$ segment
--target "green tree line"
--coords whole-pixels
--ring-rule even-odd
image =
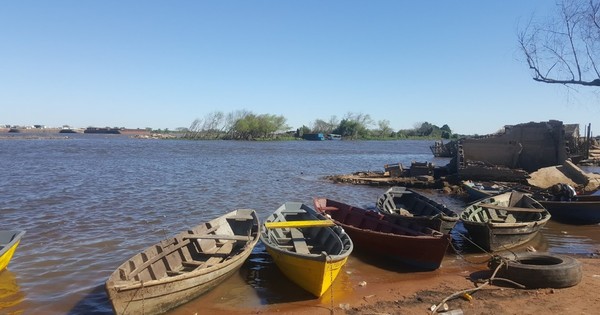
[[[412,129],[393,130],[388,119],[374,122],[368,114],[356,113],[348,113],[342,119],[332,116],[329,120],[317,119],[309,126],[304,125],[296,130],[290,131],[286,118],[282,116],[266,114],[256,114],[246,110],[232,112],[227,114],[218,111],[207,114],[204,118],[195,119],[188,128],[178,128],[178,132],[183,133],[183,137],[187,139],[221,139],[244,140],[267,140],[301,138],[306,134],[321,133],[325,135],[332,134],[339,134],[344,139],[356,140],[361,139],[388,139],[423,138],[449,139],[457,137],[446,124],[440,127],[428,122],[416,123]]]

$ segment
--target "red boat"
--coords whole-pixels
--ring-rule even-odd
[[[391,259],[407,266],[423,270],[434,270],[439,268],[451,239],[449,235],[405,220],[400,217],[386,216],[378,212],[367,210],[325,198],[314,198],[314,203],[316,210],[328,216],[339,225],[343,227],[354,243],[355,249],[381,257]]]

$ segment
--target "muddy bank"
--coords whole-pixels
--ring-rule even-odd
[[[202,297],[175,310],[169,314],[234,314],[423,314],[430,314],[430,307],[456,292],[475,287],[477,279],[489,277],[491,272],[485,263],[487,256],[468,257],[470,263],[456,255],[448,255],[440,269],[432,272],[414,272],[404,271],[392,272],[384,268],[364,264],[360,259],[354,258],[349,261],[344,275],[334,283],[333,293],[329,292],[319,299],[293,294],[286,301],[272,302],[260,299],[260,293],[244,285],[242,279],[230,279],[222,286]],[[472,294],[472,301],[461,298],[451,300],[447,302],[450,309],[461,309],[466,314],[595,314],[600,297],[596,293],[600,280],[600,259],[581,257],[576,258],[582,263],[583,279],[579,284],[571,288],[524,290],[509,286],[489,285]]]

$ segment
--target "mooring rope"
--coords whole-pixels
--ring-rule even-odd
[[[462,259],[467,262],[471,264],[480,264],[489,262],[492,258],[493,254],[487,251],[474,242],[469,238],[465,235],[459,232],[455,231],[452,231],[455,233],[462,237],[462,238],[470,243],[476,247],[480,250],[485,254],[490,256],[488,259],[482,262],[473,262],[468,260],[465,256],[460,253],[458,249],[456,249],[452,243],[450,241],[450,245],[457,255]]]
[[[500,281],[504,281],[512,284],[521,288],[525,288],[525,286],[514,281],[508,279],[502,278],[496,278],[497,273],[505,264],[508,268],[508,263],[509,259],[496,255],[494,255],[480,247],[467,237],[459,232],[455,232],[468,241],[474,245],[486,254],[490,256],[486,261],[478,263],[477,264],[487,263],[488,263],[494,259],[498,259],[499,261],[498,265],[495,269],[490,278],[486,280],[480,285],[475,288],[463,290],[454,293],[450,295],[445,298],[438,304],[435,307],[430,314],[436,314],[440,307],[441,307],[448,301],[462,296],[469,295],[479,290],[497,280]],[[451,242],[452,249],[454,249],[458,256],[467,262],[472,264],[476,264],[466,259],[464,255],[460,254],[454,247]],[[512,254],[516,257],[515,253],[511,251]]]
[[[466,294],[471,294],[479,290],[487,285],[491,283],[492,279],[494,279],[495,275],[504,264],[504,260],[501,260],[500,264],[497,267],[490,278],[487,280],[481,285],[475,288],[469,289],[464,290],[456,292],[450,295],[445,298],[438,304],[436,306],[432,311],[431,313],[432,315],[437,313],[438,309],[448,301],[455,298],[462,296]]]
[[[333,283],[334,279],[333,274],[333,265],[331,256],[327,253],[326,256],[326,262],[327,260],[330,264],[330,288],[329,286],[330,294],[330,314],[334,315],[334,302]]]

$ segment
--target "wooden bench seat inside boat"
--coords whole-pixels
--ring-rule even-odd
[[[247,241],[251,239],[251,237],[249,236],[237,235],[229,235],[225,234],[221,235],[217,234],[207,235],[192,234],[184,236],[184,239],[205,239],[226,240]]]
[[[494,223],[515,223],[518,221],[517,220],[514,215],[509,213],[505,214],[498,213],[495,208],[489,207],[487,207],[487,211],[483,211],[479,212],[482,214],[486,214],[489,218],[489,222]],[[486,222],[486,218],[482,218],[482,222]],[[501,210],[503,209],[498,209]]]
[[[296,209],[294,210],[287,210],[281,211],[281,214],[287,215],[304,214],[306,213],[306,211],[302,209]]]
[[[253,220],[253,217],[249,215],[241,215],[237,214],[239,215],[230,216],[225,219],[232,220],[241,220],[239,221]]]
[[[166,272],[170,276],[174,276],[178,275],[194,270],[198,268],[207,268],[219,263],[223,261],[226,257],[230,255],[233,249],[233,245],[234,241],[230,240],[225,243],[213,253],[210,253],[211,256],[205,261],[198,261],[194,260],[190,261],[182,261],[182,269],[178,270],[170,270]],[[183,268],[186,267],[192,267],[188,270]]]
[[[299,229],[293,228],[289,230],[292,238],[293,245],[295,249],[296,252],[300,254],[310,254],[310,251],[306,242],[304,235]]]
[[[511,207],[501,206],[493,204],[482,204],[479,206],[486,208],[494,209],[499,210],[504,210],[510,212],[528,212],[541,213],[547,210],[543,209],[527,208]]]

